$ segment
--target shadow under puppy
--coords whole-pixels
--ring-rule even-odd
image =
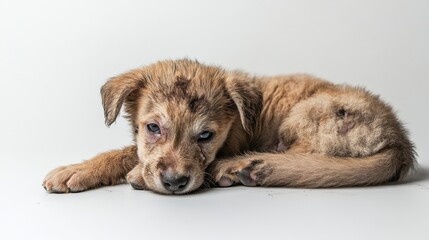
[[[415,162],[415,152],[406,132],[390,107],[374,95],[361,88],[333,84],[308,75],[294,75],[270,77],[254,77],[238,71],[230,71],[185,59],[174,61],[163,61],[125,73],[111,79],[100,89],[108,127],[115,121],[123,104],[134,133],[135,145],[101,154],[85,162],[57,168],[48,173],[42,185],[48,192],[78,192],[104,185],[118,184],[126,179],[136,189],[146,189],[165,194],[180,194],[187,193],[207,184],[215,184],[226,187],[236,184],[243,184],[247,186],[284,186],[312,188],[374,185],[403,179],[413,167]]]

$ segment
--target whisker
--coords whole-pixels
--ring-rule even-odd
[[[212,186],[216,186],[216,184],[214,180],[212,179],[214,179],[213,175],[209,174],[211,173],[205,172],[204,173],[207,177],[204,178],[204,183],[205,181],[208,185]]]

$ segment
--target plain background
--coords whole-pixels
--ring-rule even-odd
[[[428,156],[429,90],[429,1],[373,1],[245,1],[220,0],[212,1],[8,1],[0,1],[0,239],[7,239],[212,239],[426,239],[429,208]],[[110,77],[130,69],[164,59],[174,59],[184,57],[194,58],[204,63],[220,65],[228,69],[241,69],[259,75],[269,75],[305,72],[336,82],[366,87],[394,106],[416,145],[421,169],[405,184],[364,188],[319,190],[239,187],[212,190],[180,197],[160,195],[143,191],[134,191],[127,185],[114,186],[77,194],[47,194],[41,186],[42,179],[49,170],[60,165],[80,162],[100,152],[131,144],[131,135],[126,121],[121,118],[110,128],[105,128],[99,92],[100,86]]]

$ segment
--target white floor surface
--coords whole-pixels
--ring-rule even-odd
[[[48,169],[44,167],[30,167],[18,164],[1,165],[17,172],[22,176],[0,176],[1,181],[14,180],[3,186],[0,202],[1,212],[0,239],[175,239],[179,240],[204,239],[305,239],[425,239],[428,234],[427,222],[429,210],[429,168],[421,168],[408,183],[383,186],[358,188],[328,189],[292,189],[239,187],[210,189],[183,196],[165,196],[146,191],[135,191],[128,185],[111,186],[75,194],[47,194],[40,185],[41,180]]]

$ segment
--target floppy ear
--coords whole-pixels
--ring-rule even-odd
[[[105,120],[106,125],[109,126],[115,121],[125,100],[130,93],[139,88],[144,86],[145,79],[145,75],[142,69],[136,69],[131,71],[112,78],[103,85],[100,90],[102,98],[102,102],[104,110]]]
[[[262,109],[262,94],[261,92],[251,78],[247,75],[237,72],[233,72],[228,76],[226,80],[226,84],[227,90],[229,94],[234,102],[238,110],[241,120],[242,124],[244,128],[249,134],[253,134],[259,117]]]

